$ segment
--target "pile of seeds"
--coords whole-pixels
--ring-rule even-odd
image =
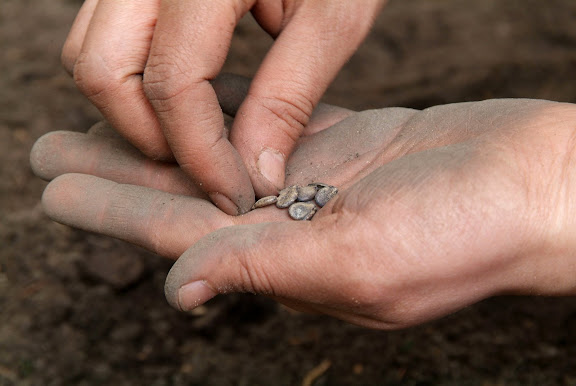
[[[274,204],[281,209],[288,208],[288,212],[291,218],[295,220],[310,220],[319,208],[323,207],[327,202],[337,194],[338,190],[336,187],[327,184],[319,183],[314,183],[304,186],[292,185],[280,191],[278,196],[269,196],[261,198],[253,205],[252,209],[256,209]]]

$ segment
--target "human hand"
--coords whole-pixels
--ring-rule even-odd
[[[493,100],[435,107],[421,112],[392,108],[355,113],[323,105],[312,118],[289,161],[286,175],[288,184],[321,181],[340,187],[340,193],[309,222],[290,221],[284,212],[268,207],[237,217],[229,217],[204,200],[109,181],[128,182],[179,193],[188,192],[174,175],[161,172],[165,166],[120,149],[115,141],[78,134],[52,133],[40,140],[31,156],[35,170],[47,178],[70,172],[93,173],[106,179],[76,174],[63,175],[47,186],[43,202],[49,215],[62,223],[124,239],[178,259],[166,280],[166,295],[171,304],[180,309],[194,308],[216,294],[243,291],[267,295],[297,309],[322,312],[361,325],[379,328],[397,328],[417,324],[453,311],[487,297],[505,293],[558,295],[575,294],[574,205],[570,197],[575,196],[573,151],[576,110],[573,105],[531,100]],[[106,160],[113,155],[120,159],[115,163]]]
[[[49,215],[58,221],[91,231],[117,237],[148,248],[163,256],[176,258],[201,237],[217,229],[231,225],[259,223],[265,221],[292,221],[285,212],[270,208],[264,208],[239,216],[227,215],[210,203],[204,192],[188,178],[178,164],[151,160],[126,141],[106,122],[99,122],[86,133],[58,131],[49,133],[37,141],[31,153],[31,164],[35,174],[46,180],[60,179],[50,184],[44,195],[44,205]],[[375,145],[370,142],[364,142],[358,137],[358,145],[340,157],[334,157],[320,168],[310,167],[310,163],[319,165],[329,160],[326,154],[333,151],[324,145],[320,132],[333,126],[333,138],[327,144],[335,145],[336,141],[347,142],[347,126],[336,127],[337,123],[356,113],[350,110],[320,103],[314,112],[300,139],[301,145],[291,158],[288,174],[288,182],[301,184],[320,180],[344,186],[353,176],[346,176],[344,163],[351,157],[358,157],[363,148],[365,152],[372,151]],[[224,110],[233,112],[237,111],[248,90],[249,79],[224,74],[213,81]],[[117,217],[127,218],[127,222],[139,223],[148,229],[145,235],[124,227],[122,235],[117,235]],[[150,236],[166,226],[173,227],[168,233],[173,235],[168,242],[163,242],[155,247],[150,244]],[[160,215],[159,209],[168,211],[158,224],[142,224],[144,217]],[[148,214],[141,213],[132,218],[133,203],[114,200],[140,201],[139,206],[147,207]],[[396,109],[399,119],[414,112],[409,109]],[[174,233],[175,225],[178,221],[182,228]],[[109,189],[118,190],[117,194],[107,193]],[[231,126],[231,119],[226,119],[226,125]],[[80,210],[68,211],[72,206]],[[63,218],[60,210],[67,210]],[[170,205],[165,208],[165,201],[170,201]],[[69,180],[69,185],[61,180]]]
[[[135,146],[153,159],[167,159],[173,154],[185,173],[192,177],[217,206],[228,214],[245,213],[254,201],[254,188],[258,196],[272,194],[284,185],[285,164],[315,107],[327,86],[366,35],[383,0],[369,0],[359,4],[345,0],[210,1],[142,0],[138,1],[86,0],[78,15],[63,49],[62,59],[66,68],[74,77],[78,87],[100,110],[106,119]],[[239,110],[230,141],[223,133],[224,124],[215,93],[210,83],[220,71],[226,57],[235,25],[250,10],[262,28],[276,40],[257,73],[248,95]]]

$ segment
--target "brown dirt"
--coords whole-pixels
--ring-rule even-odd
[[[0,189],[0,385],[143,385],[298,385],[312,369],[329,359],[331,366],[316,379],[314,385],[382,384],[431,385],[547,385],[576,384],[576,298],[492,298],[441,320],[403,331],[384,332],[362,329],[329,318],[292,313],[261,297],[236,295],[217,298],[192,316],[172,311],[163,297],[163,281],[171,263],[124,243],[75,230],[51,222],[43,214],[38,202],[45,184],[31,175],[27,156],[36,138],[51,130],[86,130],[100,116],[79,94],[59,64],[59,49],[81,1],[67,0],[3,0],[0,9],[0,151],[2,155]],[[576,3],[572,0],[392,0],[380,17],[370,37],[338,77],[326,96],[326,101],[355,109],[389,106],[425,107],[443,103],[503,97],[524,97],[576,102]],[[251,20],[244,20],[238,29],[226,70],[251,76],[271,42]]]

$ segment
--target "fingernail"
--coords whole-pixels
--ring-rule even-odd
[[[233,203],[234,202],[224,195],[218,192],[213,192],[208,194],[212,202],[220,209],[226,213],[232,215],[239,215],[239,209],[237,205]]]
[[[189,311],[203,304],[217,295],[204,281],[197,281],[186,284],[179,289],[178,296],[178,305],[181,311]]]
[[[283,155],[278,151],[271,149],[264,149],[260,154],[257,163],[257,167],[261,175],[278,190],[282,189],[284,184],[284,176],[285,160]]]

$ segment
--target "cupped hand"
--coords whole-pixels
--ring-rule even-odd
[[[150,161],[106,129],[84,134],[56,132],[45,136],[35,147],[31,159],[35,172],[47,179],[63,174],[48,185],[43,200],[47,213],[59,222],[131,241],[164,255],[178,258],[166,281],[166,295],[172,306],[188,311],[218,294],[240,291],[267,295],[295,308],[325,313],[357,324],[378,328],[400,328],[442,316],[486,297],[502,293],[561,295],[576,293],[576,247],[572,233],[575,228],[574,143],[576,106],[552,102],[529,100],[494,100],[434,107],[420,112],[411,109],[391,108],[357,113],[323,104],[314,112],[287,165],[286,184],[320,181],[338,186],[341,192],[309,222],[297,222],[275,207],[260,208],[238,218],[226,215],[204,199],[197,188],[189,184],[178,166]]]
[[[270,1],[248,0],[219,1],[148,0],[128,1],[106,0],[86,0],[78,15],[63,49],[62,59],[65,66],[74,77],[79,88],[100,110],[108,121],[135,146],[153,159],[167,159],[173,154],[183,170],[196,181],[218,207],[229,214],[245,213],[254,201],[254,188],[258,196],[272,194],[284,185],[286,160],[290,155],[312,112],[327,86],[366,35],[383,0],[369,0],[359,4],[345,0],[278,0]],[[276,40],[259,69],[237,117],[230,140],[223,134],[224,122],[211,81],[218,75],[225,60],[235,25],[250,10],[260,25]]]

